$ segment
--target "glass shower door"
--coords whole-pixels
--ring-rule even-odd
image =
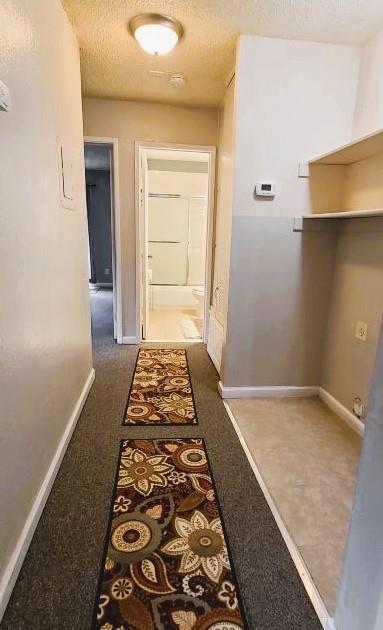
[[[188,200],[176,195],[162,195],[150,194],[148,202],[148,242],[149,268],[151,272],[151,284],[160,285],[186,285],[188,276],[188,251],[189,229],[189,204]]]

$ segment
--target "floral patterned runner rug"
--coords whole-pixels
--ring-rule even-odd
[[[120,455],[93,620],[92,629],[112,630],[239,630],[247,627],[228,550],[221,516],[203,440],[187,438],[185,439],[125,440],[121,442]]]
[[[175,424],[184,425],[197,424],[197,420],[187,360],[186,351],[182,349],[140,349],[138,355],[124,418],[123,425],[156,425]]]

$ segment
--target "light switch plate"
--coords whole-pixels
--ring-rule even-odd
[[[4,111],[7,112],[9,111],[11,106],[11,102],[10,93],[8,88],[1,80],[0,82],[0,111]]]
[[[299,161],[298,170],[298,177],[305,178],[310,178],[309,163],[308,161],[302,162],[304,161],[300,162]]]

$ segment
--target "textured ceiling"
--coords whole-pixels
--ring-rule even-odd
[[[222,99],[225,80],[234,62],[235,43],[239,33],[250,33],[273,37],[361,45],[374,35],[383,23],[383,0],[61,0],[80,40],[83,92],[87,96],[185,104],[192,106],[216,106]],[[168,56],[154,57],[143,52],[127,30],[127,25],[132,16],[144,12],[157,12],[174,16],[183,23],[185,34],[179,45]],[[182,73],[186,76],[187,85],[178,89],[170,86],[166,78],[149,77],[148,70],[161,70],[167,73]]]

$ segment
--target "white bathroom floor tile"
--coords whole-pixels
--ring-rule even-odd
[[[196,316],[196,311],[193,309],[154,309],[149,311],[149,323],[147,340],[176,340],[185,341],[185,334],[181,324],[182,321],[189,320],[198,326],[199,319]]]

